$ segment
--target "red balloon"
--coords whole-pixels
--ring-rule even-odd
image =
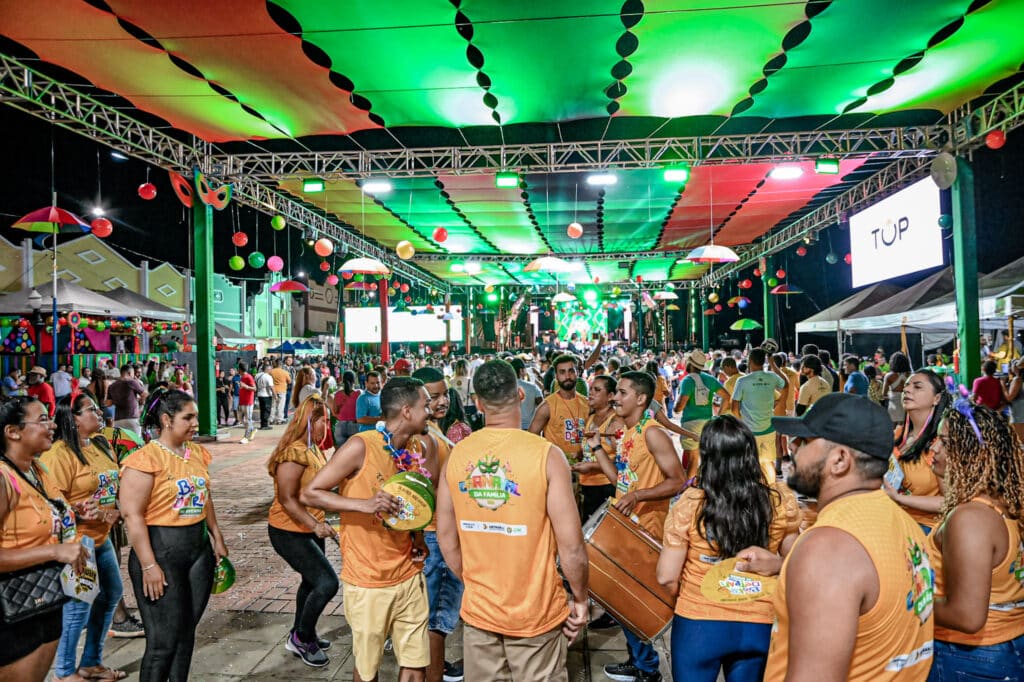
[[[234,233],[231,238],[233,244],[237,247],[244,247],[248,242],[248,236],[243,232],[239,231]]]
[[[338,276],[334,274],[330,274],[326,279],[327,286],[336,286],[339,282]]]
[[[753,271],[753,276],[756,277],[760,277],[762,273],[761,273],[760,269],[756,268]]]
[[[805,256],[807,252],[807,249],[803,246],[799,246],[796,250],[796,254],[801,257]]]
[[[316,254],[322,257],[330,256],[334,249],[334,245],[332,241],[326,238],[319,238],[314,245],[314,250]]]
[[[593,284],[598,284],[600,281],[600,277],[594,277],[593,282],[595,283]]]
[[[404,299],[405,303],[412,303],[412,299],[413,300],[411,296],[405,296]]]
[[[752,281],[749,279],[745,279],[740,282],[740,287],[744,289],[748,289],[752,287],[753,285]]]
[[[985,144],[991,149],[1000,149],[1005,145],[1006,139],[1005,131],[999,130],[995,130],[988,133],[985,138]]]
[[[785,270],[781,268],[776,272],[777,279],[778,278],[785,278],[786,274]]]
[[[330,263],[326,261],[322,261],[320,264],[320,270],[325,272],[330,270]]]
[[[347,281],[347,280],[351,280],[353,277],[353,273],[349,271],[342,271],[341,274],[342,278]]]
[[[402,293],[406,293],[410,290],[409,284],[405,283],[403,283],[399,288],[399,289]]]
[[[438,243],[442,243],[446,241],[448,237],[448,231],[443,227],[437,227],[433,232],[433,240]]]
[[[154,184],[147,182],[140,185],[137,190],[138,195],[145,200],[153,200],[157,194],[157,189]]]
[[[852,255],[848,252],[844,257],[844,262],[848,265],[852,264]]]
[[[91,224],[92,233],[99,238],[104,238],[108,237],[112,234],[113,228],[111,221],[106,218],[101,217],[93,220]]]
[[[714,310],[717,312],[721,312],[722,310],[723,309],[721,304],[717,304],[714,306]]]

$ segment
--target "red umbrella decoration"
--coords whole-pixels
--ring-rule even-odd
[[[270,289],[271,292],[282,293],[304,293],[309,291],[307,286],[296,280],[283,280],[273,284]]]

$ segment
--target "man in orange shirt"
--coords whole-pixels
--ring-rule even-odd
[[[302,504],[320,509],[341,512],[340,544],[343,561],[341,576],[346,618],[352,631],[352,647],[355,660],[354,682],[372,682],[376,678],[386,639],[391,636],[400,668],[400,682],[423,682],[429,661],[428,628],[428,606],[422,566],[427,550],[420,533],[394,531],[385,526],[380,518],[398,514],[401,506],[397,499],[381,489],[382,484],[400,470],[419,470],[436,481],[437,466],[431,440],[414,437],[426,433],[429,415],[428,395],[422,381],[404,376],[390,380],[381,391],[381,408],[384,419],[377,429],[356,433],[334,455],[300,495]]]
[[[517,682],[568,681],[566,666],[567,644],[588,620],[588,561],[574,499],[569,468],[561,451],[539,436],[520,429],[520,402],[523,397],[514,369],[502,360],[485,362],[472,377],[478,408],[486,415],[486,427],[454,445],[438,486],[438,540],[447,565],[465,584],[461,613],[465,626],[463,649],[466,680],[513,679]],[[556,565],[556,554],[572,594],[570,604]]]
[[[553,366],[558,389],[544,399],[537,409],[529,429],[532,433],[541,435],[553,445],[561,450],[571,463],[578,462],[582,453],[583,430],[590,411],[587,398],[579,394],[576,389],[578,377],[576,358],[570,355],[561,355],[554,360]]]
[[[282,424],[286,422],[285,415],[286,396],[288,392],[288,388],[292,382],[291,374],[283,368],[280,359],[275,359],[273,363],[273,368],[269,373],[273,380],[273,402],[272,413],[273,417],[271,423]]]

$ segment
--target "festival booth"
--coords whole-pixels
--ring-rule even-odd
[[[800,334],[834,334],[837,341],[837,347],[841,354],[843,345],[842,339],[843,321],[857,312],[889,299],[901,292],[901,288],[887,283],[879,283],[860,290],[849,297],[796,324],[796,347],[800,348]]]

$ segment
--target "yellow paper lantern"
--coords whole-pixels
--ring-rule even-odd
[[[399,257],[404,260],[410,260],[415,254],[415,249],[411,242],[404,240],[396,244],[396,252]]]
[[[711,303],[717,303],[719,300],[719,295],[715,292],[711,292],[713,293],[709,294],[708,299]]]

